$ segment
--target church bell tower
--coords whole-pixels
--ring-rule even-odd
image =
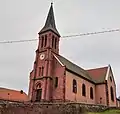
[[[43,100],[44,101],[50,101],[52,98],[52,73],[53,67],[52,69],[53,63],[52,65],[53,59],[53,54],[59,54],[59,43],[60,35],[56,28],[55,20],[54,18],[53,5],[51,2],[51,4],[47,18],[44,26],[40,31],[38,34],[39,36],[38,49],[36,51],[36,56],[32,72],[30,74],[29,91],[29,99],[34,102],[39,102]]]

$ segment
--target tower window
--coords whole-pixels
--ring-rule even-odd
[[[55,38],[55,50],[56,48],[57,44],[56,46],[57,42],[57,38]]]
[[[82,84],[82,96],[86,96],[86,88],[85,84]]]
[[[41,72],[42,77],[44,73],[44,67],[42,67]]]
[[[90,87],[90,98],[93,99],[93,89],[94,88]]]
[[[110,80],[112,83],[112,77],[110,75]]]
[[[77,83],[75,79],[73,79],[73,92],[76,93],[77,93]]]
[[[45,35],[45,46],[44,44],[45,48],[47,44],[47,35]]]
[[[42,36],[41,47],[42,49],[44,41],[44,36]]]
[[[54,45],[54,36],[52,36],[52,48]]]
[[[41,67],[39,67],[38,76],[42,75],[41,74]]]
[[[114,96],[113,89],[112,85],[110,88],[111,100],[114,101]]]
[[[58,77],[55,77],[55,88],[59,87],[58,86]]]

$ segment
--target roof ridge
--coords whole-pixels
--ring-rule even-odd
[[[83,70],[86,70],[84,69],[78,65],[74,63],[68,59],[61,55],[58,55],[62,57],[71,63],[75,65]]]
[[[68,59],[65,57],[61,55],[58,55],[62,57],[73,64],[79,67],[78,65],[69,60],[69,57]],[[83,67],[82,69],[84,70]],[[80,66],[80,68],[81,68],[81,67]]]
[[[20,92],[21,90],[18,90],[10,88],[11,89],[8,88],[0,87],[0,89],[3,89],[13,91]],[[23,93],[27,95],[23,90],[22,89]]]
[[[82,70],[80,70],[85,76],[86,74],[87,78],[90,78],[88,79],[94,82],[95,82],[93,79],[86,70],[77,65],[66,58],[61,55],[57,55],[63,58],[68,61],[68,62],[72,64]]]
[[[101,69],[106,68],[110,67],[109,66],[105,66],[103,67],[99,67],[88,69],[86,69],[86,71],[93,70]]]

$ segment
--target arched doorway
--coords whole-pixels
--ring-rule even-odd
[[[41,101],[42,95],[41,83],[38,83],[36,86],[36,102],[37,102]]]

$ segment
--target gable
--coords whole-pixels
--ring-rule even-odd
[[[110,82],[115,84],[114,76],[112,70],[111,66],[109,66],[109,68],[107,76],[106,75],[106,80],[110,81]]]

